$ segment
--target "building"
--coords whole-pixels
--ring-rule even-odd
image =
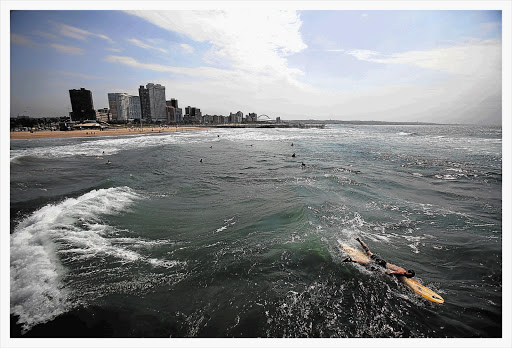
[[[141,115],[142,119],[148,122],[151,122],[151,113],[149,95],[149,90],[144,87],[145,86],[140,86],[139,90],[139,94],[141,109]]]
[[[175,108],[175,117],[176,123],[183,123],[183,116],[182,109],[180,108]]]
[[[73,121],[94,120],[96,116],[96,112],[94,109],[93,100],[91,91],[84,88],[80,88],[79,90],[75,89],[69,90],[70,99],[71,103],[72,111],[71,116]]]
[[[129,121],[140,121],[141,117],[141,108],[140,97],[138,96],[132,96],[130,95],[128,99],[128,116],[127,116]]]
[[[214,115],[213,118],[213,123],[216,124],[224,124],[225,122],[226,117],[221,115]]]
[[[255,113],[249,113],[246,118],[246,122],[249,123],[256,123],[257,121],[257,114]]]
[[[141,116],[141,105],[139,96],[133,96],[126,93],[109,93],[108,96],[109,105],[111,112],[112,118],[110,120],[120,122],[129,122],[140,120]]]
[[[167,121],[169,123],[179,123],[183,122],[182,109],[178,107],[178,103],[177,99],[173,99],[166,101]]]
[[[183,118],[185,124],[186,123],[200,123],[203,121],[202,118],[202,114],[199,108],[188,106],[185,109],[185,114]]]
[[[165,87],[159,84],[148,83],[145,87],[140,85],[139,92],[140,101],[141,109],[141,114],[143,118],[148,122],[166,122],[167,120],[166,102],[165,95]]]
[[[230,113],[229,119],[229,123],[239,124],[242,123],[243,119],[243,113],[240,111],[239,111],[235,113]]]
[[[176,123],[176,108],[175,108],[172,106],[167,105],[166,107],[167,117],[167,123]]]
[[[110,122],[110,112],[109,108],[101,108],[103,109],[98,109],[96,112],[96,120],[100,122]]]

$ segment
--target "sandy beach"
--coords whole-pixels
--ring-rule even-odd
[[[51,131],[47,130],[30,132],[29,131],[15,132],[10,132],[10,139],[29,139],[38,138],[61,137],[93,137],[102,136],[142,134],[149,133],[153,134],[157,133],[181,131],[190,131],[204,129],[204,127],[185,126],[181,127],[169,127],[161,128],[157,127],[153,128],[149,127],[142,128],[112,128],[101,131],[99,130],[83,130],[61,131]]]

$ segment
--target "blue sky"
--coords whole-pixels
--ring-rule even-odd
[[[201,108],[203,114],[227,114],[238,111],[262,113],[287,119],[331,119],[483,123],[498,124],[501,119],[502,77],[502,12],[486,10],[389,10],[297,10],[290,8],[291,2],[283,10],[256,5],[213,10],[117,11],[64,10],[60,11],[12,11],[10,17],[10,115],[53,116],[66,115],[70,109],[68,89],[83,87],[92,90],[95,108],[107,107],[107,92],[125,92],[137,95],[139,86],[151,82],[166,85],[166,99],[177,98],[181,108],[189,105]]]

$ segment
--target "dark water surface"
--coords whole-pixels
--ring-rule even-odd
[[[11,335],[27,337],[459,337],[502,337],[502,174],[501,129],[464,126],[331,126],[324,129],[230,129],[117,137],[11,140],[11,158]],[[341,241],[356,246],[354,237],[360,236],[375,253],[392,263],[415,270],[417,279],[443,296],[446,301],[442,306],[422,299],[394,279],[358,265],[342,263]]]

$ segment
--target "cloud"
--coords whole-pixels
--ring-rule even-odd
[[[229,75],[232,79],[235,75],[239,77],[239,74],[231,71],[209,67],[202,67],[192,68],[172,66],[164,65],[160,64],[144,63],[138,61],[132,57],[124,56],[109,55],[105,59],[105,61],[113,63],[118,63],[138,69],[179,74],[195,77],[199,77],[203,79],[216,79],[222,76],[226,77]]]
[[[42,37],[44,37],[51,40],[58,40],[58,36],[50,33],[39,31],[35,31],[34,33]]]
[[[118,48],[107,48],[105,49],[111,51],[116,52],[121,52],[122,50]]]
[[[194,48],[191,46],[187,44],[182,43],[181,45],[180,43],[180,46],[182,49],[184,53],[189,54],[193,53],[194,52]]]
[[[221,61],[225,64],[227,63],[234,69],[265,74],[274,74],[294,76],[301,73],[296,69],[289,68],[286,59],[288,55],[302,51],[308,46],[303,42],[300,32],[301,22],[299,14],[294,11],[277,11],[268,9],[257,9],[251,8],[250,10],[234,9],[226,11],[128,11],[128,13],[141,17],[162,28],[183,34],[195,41],[208,43],[212,46],[206,55],[210,62]]]
[[[451,74],[468,76],[495,77],[501,74],[501,66],[502,44],[501,40],[497,39],[492,39],[484,40],[474,39],[464,44],[453,45],[426,50],[420,50],[410,51],[388,55],[384,55],[378,52],[366,50],[352,50],[347,53],[361,60],[385,64],[400,64],[449,73]]]
[[[108,37],[108,36],[101,34],[94,33],[89,31],[68,25],[51,21],[56,26],[58,31],[61,35],[81,40],[87,40],[87,37],[97,37],[113,43],[113,40]]]
[[[500,116],[501,110],[501,40],[475,40],[429,49],[386,54],[372,50],[358,49],[349,50],[331,49],[326,51],[346,53],[359,60],[385,65],[405,65],[421,68],[421,77],[430,76],[431,71],[442,72],[446,74],[432,74],[435,78],[419,81],[409,79],[407,84],[390,81],[385,85],[365,86],[351,90],[330,90],[326,87],[316,87],[305,82],[307,77],[302,71],[288,66],[287,58],[292,54],[303,51],[306,47],[300,33],[301,21],[299,15],[292,11],[269,11],[261,13],[250,11],[209,11],[129,12],[163,28],[184,35],[197,42],[207,43],[209,48],[202,52],[204,62],[219,65],[192,68],[142,62],[128,56],[110,55],[105,60],[134,68],[161,72],[160,77],[155,83],[162,83],[170,91],[175,91],[173,96],[191,105],[193,100],[200,101],[199,107],[206,113],[227,114],[226,105],[232,110],[252,111],[285,118],[319,118],[409,120],[437,122],[448,122]],[[337,47],[333,44],[323,47]]]
[[[61,45],[62,44],[57,44],[53,43],[55,44],[50,44],[49,46],[55,49],[60,52],[75,55],[82,55],[84,54],[84,50],[80,48],[76,47]]]
[[[160,51],[164,53],[168,53],[168,51],[162,48],[150,45],[139,40],[134,38],[126,40],[139,47],[146,49],[151,49]]]
[[[24,36],[19,34],[11,33],[11,44],[20,45],[31,46],[35,46],[38,44],[26,36]]]

